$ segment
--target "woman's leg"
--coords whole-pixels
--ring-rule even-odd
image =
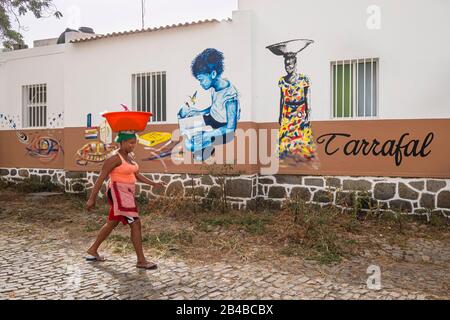
[[[103,242],[110,234],[119,223],[119,221],[108,220],[100,230],[96,240],[92,245],[87,251],[87,253],[94,256],[99,257],[98,253],[98,249]]]
[[[130,224],[131,234],[131,239],[136,252],[137,258],[137,266],[140,267],[155,267],[157,266],[153,263],[147,261],[143,252],[142,241],[141,226],[140,219],[136,219],[135,221]]]

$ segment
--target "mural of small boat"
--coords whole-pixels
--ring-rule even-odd
[[[111,153],[117,149],[117,146],[103,143],[98,141],[96,141],[84,145],[84,146],[77,151],[78,160],[76,164],[85,166],[91,163],[97,164],[102,162],[106,160]]]

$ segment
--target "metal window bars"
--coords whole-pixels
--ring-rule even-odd
[[[31,128],[36,127],[47,127],[47,88],[46,84],[36,84],[34,85],[26,85],[22,87],[23,120],[23,126]]]
[[[376,117],[378,114],[378,73],[379,62],[378,58],[367,58],[363,59],[339,60],[331,62],[331,109],[333,118],[347,118]]]
[[[138,73],[132,75],[132,105],[138,111],[150,112],[154,115],[150,118],[150,122],[157,122],[166,121],[166,78],[166,72],[148,72],[146,73]]]

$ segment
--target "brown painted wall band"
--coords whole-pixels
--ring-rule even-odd
[[[415,119],[413,120],[351,120],[317,121],[311,122],[313,135],[316,142],[319,159],[319,166],[317,170],[300,165],[295,167],[281,168],[279,174],[347,176],[433,177],[438,178],[450,178],[450,119]],[[77,128],[9,131],[0,131],[0,167],[31,168],[47,168],[64,169],[68,171],[99,171],[102,163],[83,166],[77,165],[76,151],[91,140],[85,140],[83,127]],[[209,168],[204,165],[174,165],[169,157],[164,158],[164,166],[160,160],[142,161],[142,159],[151,155],[140,145],[135,149],[141,172],[182,173],[197,173],[208,172]],[[265,148],[269,148],[271,129],[278,131],[278,123],[265,123],[241,122],[237,128],[246,132],[250,129],[255,129],[258,133],[253,143],[261,148],[260,130],[266,129],[267,142]],[[259,173],[262,163],[248,164],[250,151],[248,145],[245,149],[247,163],[235,165],[235,170],[247,174]],[[153,125],[147,131],[171,132],[179,127],[175,124]],[[18,136],[20,132],[24,132],[29,140],[21,142]],[[54,141],[49,154],[45,154],[46,147]],[[235,139],[234,155],[237,151],[237,139]],[[275,151],[274,145],[271,151]]]

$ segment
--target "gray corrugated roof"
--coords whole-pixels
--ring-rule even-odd
[[[75,39],[70,41],[70,43],[77,43],[97,40],[101,39],[127,35],[134,34],[149,32],[153,32],[157,31],[180,27],[189,26],[207,23],[220,23],[220,21],[216,19],[205,19],[207,20],[202,20],[191,22],[182,23],[163,26],[158,27],[154,28],[148,28],[144,29],[127,31],[119,32],[115,32],[102,35],[100,34],[92,36]],[[232,19],[228,19],[225,21],[229,21]]]

